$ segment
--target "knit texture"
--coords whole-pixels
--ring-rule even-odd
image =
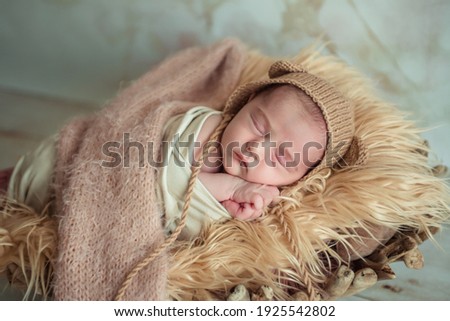
[[[189,48],[166,60],[124,90],[102,110],[90,117],[73,120],[60,131],[57,147],[57,162],[55,172],[55,211],[59,225],[58,255],[55,263],[54,296],[56,300],[112,300],[131,269],[164,241],[160,207],[157,203],[155,188],[157,167],[151,165],[159,160],[163,125],[173,116],[197,105],[204,105],[221,110],[227,98],[237,85],[245,58],[246,48],[235,40],[227,39],[211,46],[199,48]],[[124,300],[166,300],[166,286],[168,262],[168,253],[163,253],[138,273],[125,293]],[[120,163],[112,165],[111,151],[121,154]]]

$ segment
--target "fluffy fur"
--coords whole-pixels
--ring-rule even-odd
[[[0,195],[0,274],[5,272],[12,284],[17,287],[24,289],[24,300],[37,298],[44,299],[51,295],[51,280],[53,269],[52,261],[56,252],[57,238],[57,232],[55,220],[49,218],[47,206],[40,215],[29,207],[10,199],[3,195]]]
[[[308,273],[317,288],[321,288],[327,281],[334,270],[345,262],[346,258],[338,255],[335,250],[338,243],[349,250],[367,241],[358,235],[354,229],[363,229],[371,233],[375,227],[385,227],[401,231],[415,230],[430,234],[430,229],[441,226],[449,217],[450,194],[445,180],[435,177],[427,158],[428,148],[420,137],[420,130],[395,107],[379,99],[368,82],[362,75],[334,57],[320,55],[319,50],[307,49],[291,60],[303,64],[308,71],[326,79],[341,90],[355,104],[356,133],[368,151],[368,161],[362,166],[323,170],[305,182],[284,188],[282,192],[283,200],[276,207],[270,208],[260,220],[251,222],[233,220],[215,223],[205,228],[200,236],[193,242],[176,242],[172,248],[168,285],[168,298],[178,300],[197,300],[224,299],[232,288],[239,284],[254,290],[266,285],[272,288],[276,299],[289,299],[293,293],[305,288],[303,273]],[[3,199],[0,216],[0,273],[13,264],[19,267],[16,271],[28,286],[28,296],[33,288],[38,292],[48,293],[48,277],[56,241],[56,228],[53,220]],[[268,69],[275,59],[251,51],[241,79],[241,83],[265,77]],[[298,255],[307,265],[307,271],[301,271]],[[300,253],[293,253],[291,243],[296,244]],[[10,216],[12,205],[14,217]]]
[[[438,227],[448,220],[450,209],[449,190],[444,179],[435,177],[427,158],[428,149],[420,135],[421,131],[394,106],[378,98],[371,85],[362,75],[334,57],[321,55],[318,50],[308,48],[290,61],[301,64],[310,72],[327,80],[342,91],[344,95],[354,103],[355,111],[356,133],[368,151],[368,159],[365,165],[335,170],[325,170],[308,180],[282,190],[283,200],[278,207],[269,209],[264,217],[257,222],[243,222],[235,220],[217,223],[208,227],[193,244],[181,242],[174,247],[168,282],[170,297],[177,300],[188,300],[223,299],[234,286],[241,284],[255,290],[262,285],[272,286],[276,299],[289,299],[291,293],[305,288],[303,275],[299,274],[299,262],[289,246],[291,241],[298,245],[301,258],[307,265],[308,272],[318,289],[325,285],[331,272],[346,261],[345,257],[338,256],[334,245],[340,243],[349,252],[368,241],[358,235],[354,229],[364,229],[370,236],[374,228],[389,228],[400,231],[414,230],[427,233],[431,237],[430,228]],[[276,59],[252,52],[242,76],[241,83],[265,77],[268,68]],[[280,224],[280,219],[285,220],[285,224]]]

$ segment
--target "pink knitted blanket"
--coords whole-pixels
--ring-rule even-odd
[[[55,263],[54,296],[56,300],[112,300],[130,270],[164,240],[161,219],[161,211],[156,201],[155,180],[157,169],[154,164],[159,158],[163,126],[171,116],[183,112],[196,105],[206,105],[220,110],[229,95],[236,86],[246,57],[246,50],[242,44],[234,40],[228,39],[208,47],[187,49],[168,59],[124,90],[104,108],[93,116],[74,120],[64,127],[59,134],[57,165],[55,171],[55,204],[59,225],[58,255]],[[133,280],[125,295],[125,300],[162,300],[166,298],[165,290],[167,276],[168,256],[165,252],[139,273]],[[112,150],[116,156],[112,159]]]

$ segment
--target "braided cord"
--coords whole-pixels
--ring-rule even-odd
[[[192,171],[185,196],[185,201],[179,223],[178,225],[172,234],[152,252],[137,264],[134,267],[125,279],[115,297],[116,302],[122,300],[128,288],[136,275],[156,258],[174,242],[180,234],[186,223],[187,215],[194,189],[195,183],[201,168],[205,156],[213,145],[214,147],[214,142],[217,142],[219,137],[233,116],[229,114],[224,114],[220,124],[215,130],[209,139],[208,143],[204,147],[199,159],[198,162],[194,162]]]
[[[307,290],[308,298],[311,302],[316,300],[316,290],[313,284],[313,281],[304,261],[301,259],[301,255],[300,250],[298,246],[292,236],[291,230],[289,227],[288,223],[285,219],[281,206],[278,206],[275,211],[275,215],[276,215],[287,238],[292,251],[294,255],[298,262],[298,271],[303,277],[304,282]]]

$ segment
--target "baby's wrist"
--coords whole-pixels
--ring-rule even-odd
[[[230,197],[232,200],[236,199],[237,195],[235,195],[239,192],[243,185],[247,183],[246,181],[238,177],[230,175],[232,178],[231,183],[232,181],[232,187]]]

